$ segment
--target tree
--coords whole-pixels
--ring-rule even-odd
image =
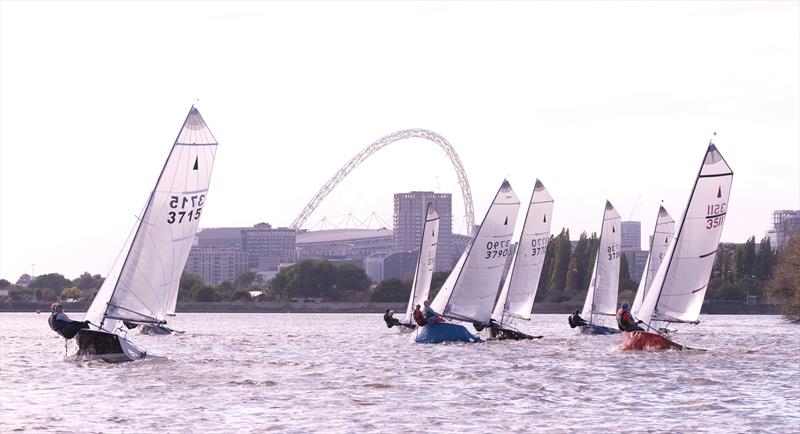
[[[796,233],[791,236],[779,257],[776,265],[773,270],[773,276],[767,286],[768,293],[777,299],[783,301],[782,311],[787,319],[796,323],[800,323],[800,233]]]
[[[65,288],[71,287],[73,284],[72,280],[67,279],[62,275],[58,273],[50,273],[48,274],[41,275],[34,278],[28,286],[33,289],[50,288],[57,292],[61,292]]]
[[[554,262],[552,272],[548,279],[548,285],[550,290],[556,290],[560,293],[564,290],[566,282],[567,273],[571,257],[571,244],[569,238],[569,230],[564,228],[554,240]],[[559,296],[557,300],[550,299],[552,301],[562,301]]]
[[[775,253],[772,249],[770,239],[769,237],[765,236],[760,242],[758,251],[756,255],[754,270],[754,275],[761,280],[768,280],[772,275],[772,271],[775,260]]]
[[[589,247],[589,241],[586,232],[582,232],[576,245],[575,249],[572,253],[565,283],[565,288],[568,293],[572,294],[588,288],[589,280],[586,276],[587,272],[586,260],[588,259],[587,250]]]
[[[9,296],[12,301],[28,301],[34,299],[34,290],[23,286],[15,285],[9,286]]]
[[[11,282],[5,279],[0,279],[0,289],[7,289],[10,285],[11,287]]]
[[[195,290],[193,296],[194,300],[200,302],[214,302],[219,301],[219,295],[213,287],[209,286],[203,286]]]
[[[251,298],[249,291],[241,289],[238,290],[234,291],[230,297],[231,302],[232,301],[243,301],[247,302],[252,300],[252,296]]]
[[[551,235],[546,248],[546,252],[541,272],[536,295],[536,301],[540,301],[544,299],[548,288],[549,278],[551,274],[554,260],[554,236]]]
[[[352,263],[346,262],[339,265],[337,275],[336,273],[335,285],[338,291],[351,291],[362,292],[369,289],[371,282],[364,269]]]
[[[745,245],[737,246],[736,249],[736,259],[737,277],[750,276],[754,274],[754,268],[756,261],[755,238],[756,237],[752,236],[746,240]]]
[[[411,287],[406,285],[401,279],[392,278],[383,281],[370,291],[370,301],[375,302],[400,302],[407,301],[410,295]]]
[[[82,290],[86,291],[100,288],[104,280],[99,274],[92,275],[88,272],[84,272],[77,278],[73,280],[73,285],[77,287]]]
[[[239,275],[235,280],[234,284],[236,288],[247,289],[253,287],[259,275],[255,272],[249,271]]]
[[[184,301],[194,299],[194,296],[197,290],[205,285],[201,277],[195,274],[184,271],[182,274],[179,285],[178,301]]]
[[[80,289],[76,287],[68,287],[70,288],[65,288],[60,292],[60,296],[61,300],[73,299],[77,300],[80,299],[82,294]]]
[[[438,293],[441,288],[448,277],[452,270],[449,271],[434,272],[432,276],[431,283],[431,289],[429,293],[429,300],[433,300]],[[410,284],[408,287],[411,288]]]

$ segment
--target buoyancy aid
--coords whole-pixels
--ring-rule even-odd
[[[56,319],[56,313],[52,313],[48,319],[48,323],[51,329],[66,339],[72,339],[81,328],[86,328],[86,323],[82,322],[72,322]]]
[[[617,317],[618,328],[622,331],[627,331],[631,329],[634,325],[634,321],[632,316],[630,312],[621,308],[617,312],[616,319]]]
[[[417,325],[421,327],[426,325],[427,321],[424,314],[421,310],[418,309],[413,312],[413,316],[415,321]]]

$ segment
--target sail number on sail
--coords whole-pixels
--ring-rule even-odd
[[[487,259],[507,256],[509,252],[510,240],[506,240],[502,241],[491,241],[487,242],[486,249],[487,247],[485,259]]]
[[[176,223],[181,223],[199,219],[206,194],[199,194],[201,195],[183,196],[170,196],[169,207],[177,211],[169,211],[167,219],[167,223],[172,224]]]
[[[621,255],[620,251],[619,246],[618,244],[613,244],[607,247],[608,259],[608,260],[612,260],[620,257]]]
[[[532,254],[533,256],[545,254],[550,237],[543,237],[541,238],[535,238],[531,240],[532,248]]]
[[[727,209],[727,203],[723,202],[718,204],[709,204],[707,207],[706,225],[706,229],[710,229],[722,226],[723,224]]]

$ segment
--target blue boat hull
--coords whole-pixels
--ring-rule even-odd
[[[415,343],[431,343],[454,342],[481,342],[481,339],[473,335],[463,326],[451,323],[435,323],[430,323],[423,327],[419,327],[415,339]]]
[[[621,331],[617,329],[607,327],[598,325],[588,325],[584,326],[581,326],[581,334],[601,335],[605,335],[616,334],[621,333]]]

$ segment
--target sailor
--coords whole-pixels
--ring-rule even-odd
[[[74,337],[80,329],[89,329],[89,321],[75,321],[69,318],[63,311],[63,305],[59,303],[53,303],[51,307],[51,314],[48,321],[50,328],[66,339],[70,339]]]
[[[430,301],[426,300],[423,303],[425,307],[424,310],[425,319],[427,323],[434,322],[444,322],[444,320],[439,313],[433,310],[430,306]]]
[[[571,328],[572,328],[589,325],[588,324],[579,314],[579,310],[576,310],[568,319]]]
[[[427,321],[424,314],[421,309],[421,305],[417,304],[414,311],[413,312],[413,317],[417,325],[421,327],[426,325]]]
[[[637,324],[629,310],[629,303],[623,303],[620,308],[617,312],[616,316],[618,327],[621,331],[643,331]]]
[[[391,309],[386,309],[386,311],[383,317],[388,329],[396,325],[400,325],[400,321],[398,319],[394,318],[394,313]]]

